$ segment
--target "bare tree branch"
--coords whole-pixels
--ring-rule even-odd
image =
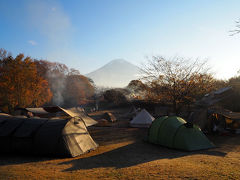
[[[143,64],[141,69],[142,73],[143,80],[149,83],[150,91],[151,95],[155,94],[157,99],[161,98],[166,99],[172,103],[174,107],[175,111],[177,111],[177,107],[179,103],[192,102],[199,94],[203,94],[211,89],[214,79],[210,73],[210,69],[207,65],[207,60],[202,61],[199,59],[195,59],[178,57],[168,58],[168,59],[161,56],[154,56],[151,60],[147,60],[146,64]]]
[[[228,32],[232,33],[229,35],[232,36],[233,36],[239,33],[240,33],[240,19],[237,21],[235,21],[236,25],[235,24],[235,29]]]

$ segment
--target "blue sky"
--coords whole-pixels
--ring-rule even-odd
[[[187,58],[193,58],[208,59],[214,73],[216,73],[216,77],[225,79],[235,75],[240,68],[240,35],[230,36],[229,31],[235,28],[235,21],[240,18],[240,0],[210,0],[180,0],[165,1],[157,0],[71,0],[67,1],[59,0],[0,0],[0,48],[4,48],[16,55],[20,53],[39,59],[46,59],[50,61],[57,61],[65,64],[72,68],[79,69],[82,75],[96,69],[113,59],[122,58],[134,64],[138,65],[145,61],[146,57],[150,57],[154,55],[162,55],[168,57],[179,56],[183,56]]]

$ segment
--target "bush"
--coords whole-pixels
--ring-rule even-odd
[[[122,92],[121,92],[117,90],[111,89],[106,91],[105,91],[103,95],[105,100],[112,103],[117,104],[119,104],[127,102],[127,100],[125,96]]]

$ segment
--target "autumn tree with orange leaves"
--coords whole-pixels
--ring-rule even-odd
[[[88,78],[82,75],[78,74],[73,74],[69,73],[66,77],[66,86],[64,92],[64,96],[63,94],[65,104],[69,106],[74,106],[88,103],[91,99],[93,96],[95,92],[94,86],[91,84]]]
[[[66,76],[68,75],[69,71],[68,67],[64,64],[63,64],[56,62],[50,62],[46,60],[35,60],[34,63],[36,64],[38,73],[48,81],[49,85],[50,88],[53,94],[53,96],[51,102],[52,105],[60,105],[60,106],[64,105],[64,99],[63,95],[66,84]]]
[[[51,101],[52,94],[48,86],[48,81],[43,78],[37,71],[36,65],[30,57],[26,57],[22,54],[17,55],[16,58],[14,58],[6,53],[6,51],[0,48],[0,105],[2,109],[9,112],[13,111],[17,107],[29,107],[27,106],[35,107],[40,106],[47,102]]]
[[[37,67],[39,73],[48,80],[50,88],[53,94],[53,97],[51,103],[53,105],[57,105],[69,107],[74,106],[80,105],[90,102],[95,92],[95,90],[94,83],[88,78],[80,74],[81,73],[77,70],[72,68],[69,69],[65,64],[63,64],[56,62],[51,62],[44,60],[36,60],[34,61]]]

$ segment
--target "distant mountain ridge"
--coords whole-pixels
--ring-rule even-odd
[[[140,70],[137,66],[123,59],[114,59],[105,65],[96,70],[86,74],[86,76],[92,79],[97,86],[112,87],[123,87],[127,86],[130,81],[139,78]]]

